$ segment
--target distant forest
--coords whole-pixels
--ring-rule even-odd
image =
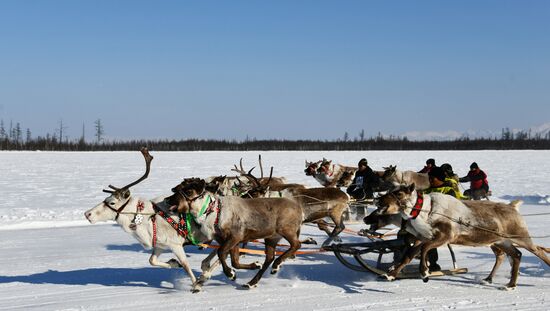
[[[220,151],[275,150],[279,151],[332,150],[478,150],[495,149],[499,150],[512,149],[550,149],[550,131],[543,135],[538,133],[534,135],[527,131],[513,132],[506,128],[502,129],[500,137],[475,138],[463,137],[452,140],[426,140],[422,141],[410,140],[406,137],[386,136],[379,134],[375,137],[366,138],[363,130],[359,133],[358,137],[350,138],[347,132],[340,139],[330,140],[298,140],[274,139],[266,140],[251,138],[240,140],[189,139],[173,140],[162,139],[156,140],[105,140],[103,125],[99,119],[94,122],[95,132],[94,141],[85,140],[83,125],[82,134],[78,139],[69,139],[66,135],[66,128],[61,121],[54,134],[48,134],[44,136],[32,136],[30,129],[22,130],[20,124],[11,122],[7,129],[0,119],[0,150],[85,151],[132,151],[139,150],[143,145],[154,151]]]

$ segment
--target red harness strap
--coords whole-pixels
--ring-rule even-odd
[[[410,214],[411,218],[413,219],[417,218],[420,213],[423,206],[424,199],[423,198],[423,194],[419,192],[417,194],[417,199],[415,204]]]
[[[216,216],[214,224],[214,227],[217,233],[219,233],[222,231],[221,230],[219,226],[219,220],[222,207],[221,201],[218,199],[211,202],[210,203],[206,212],[206,215],[208,215],[213,212],[215,211],[216,212]]]
[[[157,239],[157,233],[156,218],[154,214],[153,217],[151,219],[153,226],[153,231],[152,244],[153,248],[156,247]]]
[[[186,223],[186,217],[185,213],[179,214],[179,221],[176,221],[173,219],[166,213],[157,206],[153,204],[153,207],[157,215],[161,216],[164,219],[173,227],[180,236],[184,237],[184,238],[188,236],[188,229]]]

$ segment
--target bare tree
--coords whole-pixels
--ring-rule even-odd
[[[99,143],[100,143],[103,138],[104,132],[103,126],[100,119],[98,119],[94,122],[95,126],[95,136],[98,144]]]
[[[59,122],[59,128],[57,130],[59,134],[59,142],[62,143],[63,141],[63,133],[66,131],[67,127],[68,126],[64,126],[62,118]]]
[[[8,138],[7,137],[7,135],[4,127],[4,123],[3,120],[0,120],[0,139]]]
[[[30,143],[32,139],[31,132],[29,128],[27,128],[26,133],[26,143]]]

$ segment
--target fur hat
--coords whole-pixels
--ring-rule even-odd
[[[439,167],[434,167],[429,171],[428,175],[432,177],[436,178],[441,181],[444,181],[446,177],[443,169]]]
[[[435,160],[432,158],[431,158],[426,161],[426,165],[430,165],[431,164],[433,166],[435,166]]]
[[[440,168],[449,176],[455,175],[454,174],[453,169],[451,165],[449,163],[445,163],[440,166]]]
[[[479,167],[477,163],[475,162],[473,162],[470,166],[471,171],[473,169],[479,169]]]
[[[368,162],[366,158],[362,158],[358,163],[358,166],[368,166]]]

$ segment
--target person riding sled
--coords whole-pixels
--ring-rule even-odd
[[[462,198],[461,192],[456,190],[453,186],[453,182],[456,183],[452,178],[447,177],[445,170],[441,167],[433,167],[428,174],[429,176],[430,187],[422,192],[425,194],[432,193],[436,192],[444,194],[450,195],[458,199]],[[438,258],[438,253],[436,247],[427,252],[429,267],[429,272],[440,271],[441,267],[437,264]]]
[[[475,200],[479,200],[482,198],[487,197],[489,190],[489,186],[486,173],[482,170],[481,170],[476,162],[473,162],[470,166],[470,170],[467,176],[461,177],[458,181],[462,183],[465,182],[470,182],[470,188],[464,192],[464,195],[469,197]]]
[[[374,188],[376,188],[380,185],[381,181],[380,177],[368,166],[368,161],[364,158],[359,161],[358,166],[358,170],[355,174],[354,180],[351,185],[347,188],[347,192],[349,195],[357,200],[373,199]]]
[[[426,161],[426,164],[422,170],[418,171],[418,173],[422,173],[426,174],[430,172],[430,170],[434,167],[436,167],[435,162],[436,161],[432,158],[431,158]]]

